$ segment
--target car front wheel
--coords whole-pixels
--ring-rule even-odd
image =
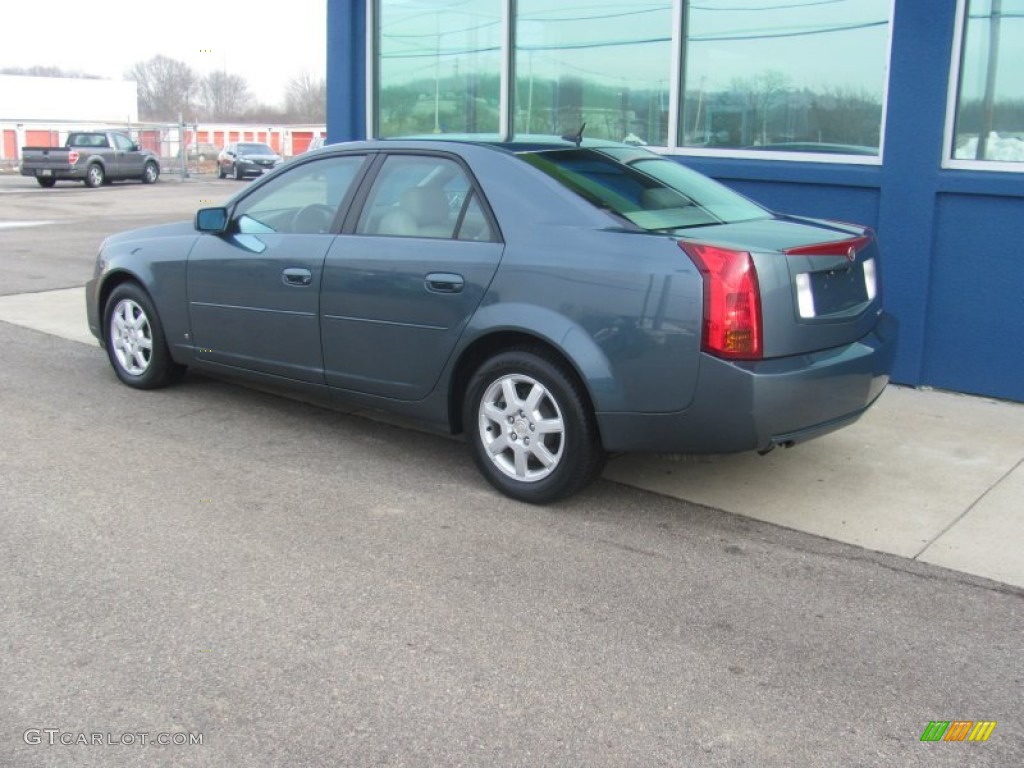
[[[143,184],[151,184],[156,182],[159,177],[159,166],[154,162],[150,161],[145,164],[142,179]]]
[[[237,180],[244,180],[244,173],[242,169],[236,164],[234,168],[234,178]]]
[[[104,329],[107,353],[116,374],[121,381],[129,386],[140,389],[154,389],[173,383],[184,371],[184,367],[174,362],[170,355],[159,318],[149,297],[141,287],[134,283],[124,283],[115,288],[108,299],[104,313]]]
[[[468,386],[463,415],[471,452],[477,466],[489,482],[508,496],[524,502],[542,504],[570,496],[582,489],[597,477],[604,465],[605,457],[592,411],[582,386],[573,372],[557,358],[540,349],[523,348],[505,351],[490,358],[475,373]]]

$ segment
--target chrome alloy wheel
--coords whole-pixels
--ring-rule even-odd
[[[110,331],[110,342],[119,366],[126,372],[134,376],[142,376],[150,366],[153,353],[153,331],[148,318],[140,305],[126,297],[117,303],[111,316]]]
[[[565,426],[560,407],[550,391],[537,380],[523,374],[512,374],[495,379],[486,390],[480,401],[478,412],[478,427],[481,440],[492,463],[506,476],[521,482],[536,482],[548,477],[558,466],[562,458],[565,444]]]

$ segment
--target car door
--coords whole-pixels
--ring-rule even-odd
[[[432,390],[459,337],[489,286],[504,251],[493,219],[467,168],[452,155],[396,153],[382,156],[376,164],[376,174],[359,211],[349,216],[345,233],[332,244],[325,263],[320,307],[326,381],[331,387],[403,400],[420,400]]]
[[[226,233],[200,236],[190,255],[187,276],[191,330],[198,359],[310,383],[324,383],[318,312],[324,258],[334,240],[338,215],[365,161],[365,155],[338,155],[299,165],[255,187],[233,207]]]
[[[117,133],[110,135],[114,145],[115,162],[113,172],[108,167],[108,176],[119,178],[141,178],[145,159],[141,150],[126,136]]]

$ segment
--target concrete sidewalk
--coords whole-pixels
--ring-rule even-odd
[[[777,450],[763,457],[753,454],[701,457],[622,456],[610,462],[605,474],[608,479],[820,536],[957,570],[1024,588],[1024,405],[941,392],[890,387],[865,417],[851,427],[788,450]],[[0,320],[86,344],[97,344],[86,326],[83,288],[0,297]]]

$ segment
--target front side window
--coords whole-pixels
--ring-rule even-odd
[[[670,3],[632,5],[618,0],[564,0],[555,4],[547,0],[520,0],[517,5],[515,68],[516,73],[515,134],[538,134],[563,135],[576,132],[585,121],[587,136],[636,144],[667,145],[673,11]]]
[[[819,0],[798,2],[714,0],[685,3],[682,105],[678,135],[679,146],[873,155],[879,155],[892,0]]]
[[[236,208],[233,216],[237,232],[244,234],[323,234],[331,231],[340,205],[345,198],[364,161],[364,156],[348,156],[326,158],[299,165],[267,182],[241,201]]]
[[[473,240],[487,241],[493,239],[492,232],[477,195],[461,166],[449,159],[430,156],[396,155],[387,158],[374,182],[357,226],[357,234]]]
[[[966,0],[963,22],[960,62],[951,153],[955,161],[970,161],[1024,163],[1024,83],[1018,75],[1024,63],[1024,0]]]
[[[447,133],[498,133],[499,127],[503,1],[499,0],[418,0],[414,2],[395,2],[389,0],[378,3],[378,51],[376,135],[384,137]]]
[[[113,139],[115,144],[115,148],[121,151],[130,151],[134,149],[134,145],[132,141],[126,137],[119,134],[113,134]]]
[[[722,185],[673,161],[643,149],[603,148],[598,150],[572,149],[522,153],[518,156],[596,206],[649,231],[671,231],[694,227],[770,218],[770,214],[759,206]]]

